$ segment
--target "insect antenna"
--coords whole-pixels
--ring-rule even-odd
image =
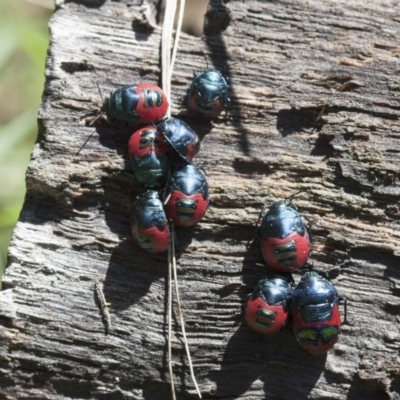
[[[75,155],[75,157],[79,155],[82,150],[86,145],[92,137],[94,135],[95,131],[93,131],[85,141]],[[88,126],[89,127],[93,125],[96,121],[104,115],[104,113],[101,109],[99,113],[93,120],[92,120]],[[103,104],[104,104],[104,99],[101,92],[100,87],[98,82],[96,80],[96,84],[98,89],[99,94]]]

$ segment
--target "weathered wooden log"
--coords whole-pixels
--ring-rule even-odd
[[[396,2],[377,1],[211,1],[206,15],[204,35],[200,38],[183,34],[172,80],[172,114],[183,118],[203,139],[197,163],[206,170],[213,202],[204,220],[194,228],[177,230],[180,253],[178,263],[181,294],[195,372],[204,398],[233,399],[399,399],[400,219],[400,138],[399,63],[400,9]],[[51,38],[46,71],[46,84],[39,116],[39,135],[27,174],[27,197],[13,237],[0,300],[0,392],[3,399],[169,399],[170,393],[166,354],[165,282],[167,275],[166,256],[145,254],[130,238],[129,203],[141,189],[130,176],[126,145],[130,134],[124,124],[97,124],[95,135],[77,157],[77,151],[94,128],[85,125],[84,114],[97,110],[100,101],[96,81],[104,94],[124,84],[142,81],[160,82],[160,28],[157,24],[157,2],[132,0],[112,1],[59,1],[50,25]],[[256,234],[255,226],[261,205],[296,194],[295,202],[310,222],[313,241],[310,263],[315,267],[339,272],[334,282],[340,294],[349,298],[348,320],[339,342],[326,356],[308,355],[296,342],[289,328],[283,336],[261,337],[244,324],[243,310],[247,295],[266,272],[257,243],[247,244]],[[232,105],[227,118],[209,122],[186,114],[181,103],[194,72],[205,67],[204,53],[211,64],[230,78]],[[179,400],[196,397],[179,332],[173,339],[173,365]],[[99,280],[109,307],[111,326],[107,335],[94,288]]]

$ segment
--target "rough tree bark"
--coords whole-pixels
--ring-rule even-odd
[[[177,262],[188,334],[197,379],[205,399],[399,399],[400,221],[400,125],[400,88],[399,69],[400,5],[389,0],[265,1],[211,1],[206,17],[204,35],[200,38],[182,34],[173,80],[173,114],[182,116],[201,136],[203,145],[196,162],[207,171],[212,200],[208,214],[196,228],[177,231],[181,253]],[[97,81],[105,94],[123,84],[145,81],[160,81],[160,27],[155,25],[157,2],[133,0],[58,1],[51,23],[51,38],[46,71],[46,84],[39,116],[39,135],[27,174],[27,198],[15,231],[1,293],[0,394],[5,399],[168,399],[170,395],[166,362],[165,284],[167,273],[166,256],[146,255],[130,238],[128,203],[141,189],[124,171],[130,171],[126,153],[128,133],[124,124],[99,124],[96,134],[76,158],[76,152],[93,129],[81,123],[85,113],[98,109]],[[338,275],[334,282],[340,294],[349,298],[348,320],[339,343],[326,356],[312,357],[299,347],[289,329],[284,336],[262,337],[248,329],[242,320],[246,296],[266,271],[257,244],[246,245],[255,236],[255,225],[261,205],[296,194],[295,202],[310,221],[313,238],[312,265],[324,269],[336,268]],[[222,118],[211,123],[185,115],[180,103],[194,72],[206,67],[203,54],[230,79],[232,104],[227,122]],[[173,363],[179,399],[195,398],[180,334],[173,338]],[[94,292],[95,281],[99,280],[109,305],[112,327],[107,335]]]

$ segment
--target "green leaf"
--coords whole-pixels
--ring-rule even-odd
[[[36,127],[36,123],[38,110],[36,105],[26,111],[15,118],[8,124],[0,128],[0,157],[1,159],[5,158],[7,154],[12,153],[14,147],[27,137]]]
[[[1,24],[0,33],[0,72],[10,58],[12,54],[17,48],[17,37],[14,30],[10,29],[10,25],[0,20]]]
[[[46,53],[49,42],[48,35],[44,32],[46,32],[40,25],[36,26],[37,25],[23,23],[18,32],[19,36],[19,43],[20,47],[24,50],[40,69],[43,70],[45,65]]]
[[[11,238],[13,229],[18,219],[22,205],[20,201],[15,203],[5,208],[0,208],[0,276],[2,275],[5,267],[8,246]]]
[[[13,204],[9,205],[5,207],[0,207],[0,230],[1,230],[14,227],[18,219],[21,209],[22,205],[20,201]]]

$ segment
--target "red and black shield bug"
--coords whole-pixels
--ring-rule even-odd
[[[129,141],[128,147],[128,151],[133,171],[136,179],[147,187],[155,187],[165,180],[168,174],[170,165],[170,159],[167,153],[168,153],[169,144],[165,139],[163,135],[157,132],[156,128],[151,126],[147,126],[134,132]]]
[[[252,294],[248,296],[245,314],[245,318],[250,328],[262,334],[274,334],[285,326],[288,318],[288,314],[291,295],[291,284],[288,278],[279,275],[275,275],[261,280],[255,288]]]
[[[157,191],[149,190],[138,196],[131,209],[131,226],[132,234],[140,246],[148,252],[159,253],[166,251],[170,243],[171,233],[168,221],[162,203],[159,198]]]
[[[194,225],[200,221],[206,213],[209,203],[209,193],[208,186],[205,175],[196,167],[192,164],[188,164],[179,170],[173,173],[167,181],[165,193],[165,208],[168,218],[172,219],[175,226],[181,226],[186,227]]]
[[[228,86],[227,80],[223,76],[220,71],[214,69],[210,69],[203,72],[196,74],[192,83],[187,92],[187,106],[190,111],[199,113],[210,118],[216,118],[224,109],[226,110],[230,103],[230,100],[227,94]]]
[[[167,98],[163,90],[156,85],[151,83],[140,83],[140,84],[122,87],[111,93],[109,98],[105,98],[102,108],[102,111],[111,117],[120,120],[128,122],[147,123],[155,123],[162,119],[166,114],[169,106]]]
[[[291,272],[304,266],[308,259],[311,248],[310,245],[310,236],[307,228],[303,222],[296,206],[292,203],[287,203],[284,201],[277,201],[272,204],[268,212],[262,210],[260,215],[261,219],[261,223],[259,229],[259,238],[263,257],[268,266],[279,272]]]
[[[292,321],[295,336],[300,345],[306,350],[312,354],[317,355],[325,354],[337,341],[341,332],[341,323],[339,311],[339,298],[335,287],[326,279],[316,272],[306,272],[292,293],[291,309]]]
[[[178,119],[174,118],[169,118],[160,123],[157,127],[157,131],[163,135],[171,145],[176,152],[185,160],[190,162],[199,151],[200,149],[200,141],[197,134],[184,122]]]

